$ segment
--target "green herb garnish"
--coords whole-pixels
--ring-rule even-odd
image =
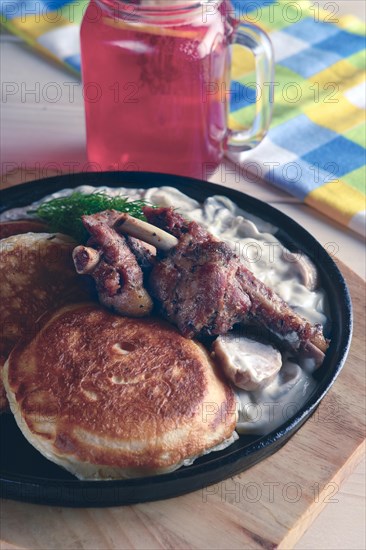
[[[35,215],[49,224],[51,231],[59,232],[67,234],[75,238],[80,243],[84,243],[88,240],[89,235],[82,223],[81,216],[94,214],[106,210],[112,209],[129,214],[133,217],[146,220],[142,212],[142,207],[148,203],[142,200],[131,200],[127,197],[120,196],[112,197],[102,192],[95,192],[91,194],[84,194],[79,192],[75,192],[69,196],[52,199],[43,203],[35,210],[29,212]]]

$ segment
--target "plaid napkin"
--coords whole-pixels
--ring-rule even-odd
[[[244,155],[239,169],[248,177],[258,176],[286,191],[325,214],[357,232],[364,234],[366,216],[365,129],[365,40],[364,25],[353,16],[339,17],[336,12],[336,4],[328,4],[334,13],[322,11],[318,3],[305,0],[232,0],[239,18],[259,25],[269,34],[274,46],[276,60],[274,114],[271,130],[266,138],[256,149]],[[79,38],[79,25],[88,0],[0,0],[3,25],[22,38],[39,51],[62,63],[74,72],[80,73]],[[239,47],[234,50],[230,124],[232,128],[249,127],[256,113],[256,90],[252,56],[243,56]]]

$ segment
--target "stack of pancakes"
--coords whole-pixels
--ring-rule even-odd
[[[69,303],[86,299],[90,296],[85,280],[81,279],[75,272],[71,255],[75,243],[69,236],[51,233],[45,233],[46,227],[38,222],[23,220],[18,222],[1,222],[0,227],[0,278],[1,282],[0,291],[1,304],[0,315],[1,334],[0,347],[0,370],[17,342],[28,334],[34,334],[37,330],[37,322],[41,315],[53,308]],[[0,412],[7,409],[7,401],[2,384],[0,384]]]
[[[237,415],[235,397],[232,389],[221,377],[206,350],[199,344],[180,335],[176,329],[158,318],[133,319],[115,315],[91,300],[84,281],[73,270],[71,253],[75,243],[65,236],[42,233],[26,233],[1,240],[2,316],[3,335],[1,352],[5,363],[3,379],[10,406],[19,427],[30,443],[45,456],[82,479],[107,479],[139,476],[169,472],[207,452],[228,445],[234,440]]]

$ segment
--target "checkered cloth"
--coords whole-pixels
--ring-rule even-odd
[[[318,4],[304,0],[232,0],[239,18],[259,25],[269,34],[274,46],[276,62],[274,108],[273,121],[268,135],[258,147],[243,157],[240,168],[248,175],[258,176],[295,196],[325,214],[361,234],[365,231],[366,210],[365,135],[365,40],[364,25],[353,16],[339,17],[335,12],[336,4],[329,3],[334,13],[322,11]],[[80,70],[79,41],[79,25],[88,0],[0,0],[3,24],[38,50],[61,62],[78,74]],[[234,128],[249,127],[256,113],[257,94],[252,56],[243,56],[241,48],[235,47],[233,61],[230,126]]]

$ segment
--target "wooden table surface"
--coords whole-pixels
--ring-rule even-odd
[[[34,54],[16,38],[3,32],[1,38],[2,82],[12,82],[19,86],[19,92],[10,97],[2,104],[1,151],[2,188],[15,183],[63,172],[81,171],[86,167],[84,117],[80,84],[68,73]],[[335,257],[344,263],[365,280],[366,266],[364,240],[352,232],[331,221],[288,195],[264,183],[254,183],[246,180],[242,175],[234,176],[231,163],[223,163],[211,181],[241,190],[269,203],[292,217],[312,233],[322,245],[334,250]],[[341,486],[337,487],[336,502],[329,503],[294,547],[300,549],[362,549],[366,547],[364,519],[365,515],[365,457]],[[8,520],[1,525],[1,549],[20,547],[35,548],[31,541],[37,540],[29,533],[29,545],[25,542],[21,546],[15,542],[20,539],[14,536],[19,526]],[[365,3],[361,0],[349,0],[341,2],[331,2],[339,4],[340,12],[353,13],[365,19]],[[62,92],[60,100],[56,103],[46,102],[42,96],[42,89],[51,82],[59,85]],[[75,538],[75,548],[79,547],[92,549],[94,545],[84,546]],[[21,90],[40,90],[40,94],[22,94]],[[147,540],[141,542],[141,547],[152,548]],[[126,540],[120,547],[128,548],[130,544]],[[60,523],[65,520],[60,513]],[[24,515],[28,505],[24,504]],[[198,547],[204,548],[204,542]],[[27,541],[26,535],[22,540]]]

